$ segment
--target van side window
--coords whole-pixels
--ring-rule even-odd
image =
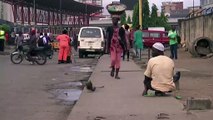
[[[160,33],[150,33],[150,37],[156,38],[160,38]]]
[[[143,37],[149,37],[149,33],[147,32],[143,32]]]

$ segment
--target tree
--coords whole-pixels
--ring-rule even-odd
[[[121,25],[123,25],[127,23],[126,20],[126,13],[124,12],[121,16]]]
[[[150,21],[149,23],[150,19],[150,11],[149,4],[148,0],[143,0],[143,12],[142,16],[143,20],[142,18],[143,22],[142,24],[144,25],[142,25],[144,29],[147,29],[149,27]]]
[[[132,28],[136,28],[139,24],[139,3],[137,2],[134,7],[133,13],[132,24]]]
[[[128,16],[127,21],[128,24],[131,24],[132,23],[131,20],[130,16]]]
[[[158,26],[159,22],[158,23],[159,19],[157,13],[158,9],[156,5],[154,3],[152,6],[151,16],[150,21],[151,21],[150,25],[151,27],[155,27]]]
[[[168,23],[168,17],[166,16],[165,15],[162,11],[160,18],[161,26],[165,27],[166,30],[170,30],[171,28],[171,27]]]

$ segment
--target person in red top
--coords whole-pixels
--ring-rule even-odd
[[[69,52],[67,52],[71,49],[69,49],[70,41],[71,40],[69,36],[67,34],[67,30],[63,30],[62,34],[57,36],[57,38],[56,38],[59,42],[59,51],[58,60],[58,64],[65,63],[67,63],[67,57]]]
[[[7,44],[9,40],[9,35],[6,31],[5,38]]]

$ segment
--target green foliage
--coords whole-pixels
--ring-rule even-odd
[[[143,26],[142,24],[143,28],[145,28],[145,29],[149,27],[149,22],[150,24],[149,20],[150,22],[150,11],[149,4],[148,0],[143,0],[143,13],[142,17],[144,18],[142,18],[143,22]]]
[[[132,22],[132,28],[136,28],[139,24],[139,3],[137,2],[134,7],[133,15]]]
[[[151,20],[150,26],[153,27],[157,27],[155,26],[160,27],[158,26],[159,22],[159,19],[157,13],[158,9],[156,5],[154,3],[152,7],[152,8],[150,22]]]
[[[0,25],[0,29],[4,30],[6,32],[10,32],[11,29],[9,25],[5,24],[1,24],[3,25]]]
[[[172,27],[168,24],[168,20],[167,16],[164,15],[164,13],[161,13],[161,16],[158,16],[158,9],[156,5],[154,4],[153,4],[150,12],[149,4],[148,0],[143,0],[143,14],[142,12],[143,20],[142,18],[143,26],[142,24],[143,28],[143,29],[147,29],[149,27],[165,27],[166,30],[168,30]],[[139,25],[139,5],[137,2],[134,7],[132,22],[132,27],[135,28]]]
[[[127,24],[131,24],[131,22],[132,24],[131,19],[129,15],[127,19]]]
[[[127,23],[126,20],[126,13],[124,12],[121,16],[121,25],[123,25]]]

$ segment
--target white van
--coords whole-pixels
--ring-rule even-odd
[[[79,54],[79,58],[83,58],[83,56],[87,57],[88,54],[102,54],[104,51],[105,42],[104,38],[104,33],[101,27],[82,27],[79,32],[78,37],[78,46]]]

